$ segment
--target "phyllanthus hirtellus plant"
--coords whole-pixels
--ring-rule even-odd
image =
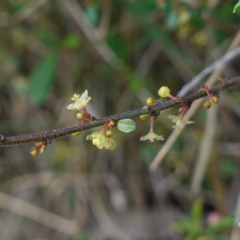
[[[89,135],[87,135],[86,140],[91,140],[93,145],[95,145],[99,150],[104,148],[108,150],[114,150],[116,146],[116,143],[112,136],[112,128],[116,126],[120,131],[125,132],[132,132],[135,128],[135,121],[129,119],[118,120],[117,124],[114,120],[107,120],[103,126],[100,131],[96,131]],[[66,106],[67,110],[77,111],[76,115],[77,119],[81,120],[80,124],[91,121],[95,120],[88,112],[86,106],[91,99],[88,95],[88,91],[86,90],[80,95],[75,93],[71,99],[74,102]],[[30,153],[35,157],[38,153],[42,153],[46,150],[47,144],[46,142],[37,142],[35,147],[31,149]],[[72,136],[79,136],[83,132],[80,131],[72,133]]]
[[[203,105],[206,109],[210,108],[212,104],[218,103],[219,99],[219,92],[240,83],[240,78],[238,77],[228,80],[220,79],[220,83],[210,89],[206,86],[201,87],[197,92],[184,97],[175,97],[170,94],[170,89],[166,86],[162,86],[158,91],[159,99],[147,98],[146,101],[146,105],[141,108],[132,110],[125,112],[98,119],[90,115],[87,109],[87,105],[91,99],[86,89],[81,95],[75,93],[71,99],[73,102],[66,106],[66,110],[74,111],[78,120],[81,120],[77,125],[43,132],[8,137],[0,134],[0,147],[6,147],[31,142],[35,142],[36,146],[31,149],[31,155],[35,156],[39,153],[44,153],[52,140],[61,137],[70,135],[75,136],[79,136],[85,130],[101,126],[101,129],[94,132],[86,136],[86,140],[92,141],[92,144],[99,149],[114,150],[116,147],[116,142],[113,136],[113,127],[125,133],[133,132],[137,126],[131,118],[139,116],[141,120],[150,119],[150,130],[147,135],[140,137],[140,141],[148,141],[153,144],[156,141],[164,141],[164,136],[154,133],[154,122],[159,116],[161,111],[175,106],[179,106],[179,116],[169,115],[168,117],[175,125],[172,126],[178,130],[181,130],[183,124],[189,125],[195,123],[184,119],[184,115],[189,109],[194,101],[207,96],[209,100],[205,101]]]
[[[99,149],[114,150],[116,146],[116,142],[112,136],[113,135],[112,128],[116,126],[121,131],[127,133],[135,130],[135,122],[130,119],[123,119],[116,122],[113,120],[107,120],[103,126],[100,131],[96,131],[89,135],[87,135],[86,140],[91,140],[93,145],[94,145]],[[93,120],[91,116],[88,112],[86,106],[91,99],[88,95],[88,91],[86,90],[80,95],[75,93],[71,99],[74,103],[69,104],[66,108],[73,111],[78,111],[76,117],[81,120],[80,124]],[[150,130],[148,134],[140,138],[140,141],[148,141],[153,144],[157,140],[165,141],[162,135],[157,135],[153,129],[154,121],[160,113],[155,112],[147,115],[141,115],[139,119],[144,120],[150,117]],[[158,90],[158,94],[162,99],[155,100],[150,97],[146,99],[146,104],[145,108],[152,106],[157,103],[161,103],[163,98],[170,98],[174,101],[178,103],[183,102],[182,98],[176,97],[170,94],[170,90],[167,86],[163,86]],[[193,121],[188,121],[184,120],[183,116],[190,107],[192,103],[188,103],[182,106],[179,110],[179,116],[170,115],[168,116],[175,124],[174,128],[181,130],[181,124],[186,124],[188,125],[194,123]],[[36,144],[37,146],[32,149],[30,153],[35,157],[39,152],[42,153],[46,150],[47,144],[44,142],[37,142]],[[209,97],[211,102],[217,103],[218,102],[212,99],[218,98],[210,94],[207,87],[205,85],[202,90],[206,92]],[[71,134],[74,136],[78,136],[83,132],[79,131]]]

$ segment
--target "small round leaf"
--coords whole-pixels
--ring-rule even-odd
[[[134,131],[136,127],[136,123],[133,120],[129,119],[121,119],[123,120],[119,120],[117,124],[117,128],[121,131],[127,133]]]

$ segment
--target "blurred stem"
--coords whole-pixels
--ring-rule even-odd
[[[221,178],[218,166],[219,164],[219,159],[217,155],[216,157],[216,152],[212,151],[212,155],[209,163],[207,177],[207,182],[209,183],[209,187],[216,196],[221,196],[224,198],[216,198],[214,202],[215,209],[222,215],[220,216],[227,216],[227,211],[228,213],[227,206],[227,199],[226,201],[227,195],[227,191],[226,186]]]
[[[214,143],[215,132],[216,128],[217,114],[217,106],[212,106],[212,108],[208,111],[206,124],[204,132],[204,134],[200,148],[199,156],[196,162],[192,178],[191,188],[191,192],[196,195],[200,194],[202,184],[205,174],[210,158],[212,151],[212,150]]]

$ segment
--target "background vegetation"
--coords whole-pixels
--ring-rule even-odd
[[[136,119],[137,130],[129,135],[114,131],[117,148],[113,151],[99,150],[84,138],[93,131],[86,131],[79,138],[69,137],[53,141],[45,153],[34,158],[29,153],[33,145],[29,144],[0,149],[0,239],[62,239],[88,240],[143,239],[149,240],[192,239],[204,240],[221,239],[239,239],[237,224],[233,219],[239,209],[238,202],[240,186],[239,144],[240,98],[239,89],[235,88],[221,94],[219,104],[207,111],[200,107],[192,118],[195,124],[188,126],[171,147],[163,161],[155,171],[149,171],[149,165],[165,143],[159,142],[152,145],[138,140],[149,131],[149,123]],[[66,109],[72,95],[88,89],[92,99],[88,107],[89,112],[97,118],[143,106],[147,97],[157,97],[157,91],[161,85],[168,85],[174,95],[198,73],[214,61],[223,56],[239,30],[239,12],[231,14],[236,1],[209,0],[205,1],[143,0],[139,1],[121,0],[1,0],[0,5],[0,133],[7,136],[36,132],[77,124],[75,114]],[[172,124],[166,116],[177,113],[179,109],[172,109],[162,113],[155,124],[155,132],[168,138],[172,131]],[[239,75],[239,61],[236,57],[218,77],[229,78]],[[203,179],[195,178],[200,168],[203,173]],[[212,148],[203,147],[207,140]]]

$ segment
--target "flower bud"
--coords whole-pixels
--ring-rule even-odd
[[[209,109],[211,106],[211,102],[207,101],[205,101],[203,105],[203,106],[205,109]]]
[[[210,100],[210,102],[214,104],[217,103],[218,103],[219,100],[217,96],[212,96]]]
[[[72,133],[72,136],[78,136],[82,134],[82,131],[80,131]]]
[[[77,119],[79,119],[79,120],[83,118],[84,114],[81,112],[80,112],[76,114]]]
[[[164,86],[162,86],[158,91],[158,95],[163,98],[167,98],[170,93],[170,89],[168,87]]]
[[[146,114],[142,115],[141,115],[138,117],[142,120],[144,120],[148,119],[148,115]]]
[[[146,103],[148,106],[152,106],[154,103],[154,99],[150,97],[146,99]]]
[[[46,145],[42,145],[40,149],[40,153],[42,153],[46,150],[47,146]]]
[[[38,150],[36,148],[32,148],[30,152],[30,153],[32,156],[36,156],[38,154]]]
[[[114,120],[110,120],[108,124],[109,129],[111,127],[112,127],[116,126],[116,122]]]
[[[105,133],[105,136],[109,137],[112,136],[112,131],[111,130],[107,130]]]

